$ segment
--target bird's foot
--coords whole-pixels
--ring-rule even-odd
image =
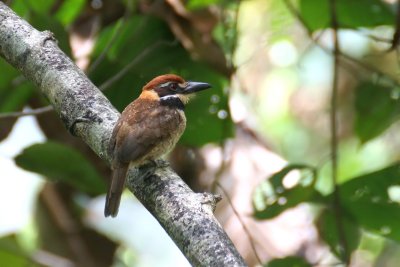
[[[141,176],[145,178],[149,177],[154,174],[157,168],[157,162],[152,160],[147,163],[138,167],[139,172]]]
[[[162,168],[168,168],[170,165],[167,161],[160,159],[156,160],[150,160],[145,164],[138,167],[138,169],[142,177],[149,177],[154,174],[157,169]]]
[[[205,192],[203,193],[198,193],[199,198],[200,196],[200,201],[202,205],[208,206],[211,208],[212,212],[214,212],[216,208],[217,203],[221,200],[222,200],[222,196],[218,194],[214,194]]]
[[[46,30],[46,31],[41,32],[42,37],[43,35],[42,45],[45,46],[46,42],[51,41],[56,43],[57,44],[58,42],[55,37],[54,33],[50,31]]]
[[[159,160],[155,160],[154,162],[157,166],[159,168],[166,168],[170,167],[170,163],[168,161],[161,159],[157,159]]]

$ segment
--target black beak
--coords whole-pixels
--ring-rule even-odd
[[[207,83],[199,82],[188,81],[186,86],[183,91],[183,94],[189,94],[204,90],[212,87],[211,86],[211,85]]]

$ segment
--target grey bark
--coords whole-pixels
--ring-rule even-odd
[[[107,99],[75,64],[59,49],[53,36],[49,31],[39,32],[19,17],[3,3],[0,1],[0,55],[11,65],[20,70],[23,75],[38,87],[54,108],[69,131],[73,134],[81,138],[104,160],[110,163],[112,157],[108,153],[107,149],[112,130],[118,118],[119,114]],[[127,186],[160,223],[184,254],[193,266],[247,266],[218,222],[213,215],[213,210],[219,198],[210,194],[195,194],[188,187],[169,167],[164,165],[155,169],[151,166],[145,166],[139,169],[129,169]]]

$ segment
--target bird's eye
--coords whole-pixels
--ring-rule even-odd
[[[176,91],[178,89],[178,85],[175,83],[171,83],[169,86],[170,89],[174,91]]]

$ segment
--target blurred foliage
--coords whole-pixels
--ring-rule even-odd
[[[395,20],[395,15],[387,4],[380,0],[337,0],[337,10],[339,26],[342,28],[350,28],[369,27],[385,25],[392,25]],[[329,0],[300,0],[300,9],[302,18],[304,18],[306,25],[313,31],[319,29],[330,27],[330,19],[331,15],[329,5]]]
[[[30,266],[35,267],[40,265],[33,262],[33,261],[30,257],[29,253],[24,250],[18,243],[15,236],[7,236],[0,238],[0,262],[4,266],[22,267],[26,266]]]
[[[399,100],[397,96],[399,93],[397,88],[394,89],[386,85],[370,83],[361,83],[356,90],[355,101],[355,108],[356,118],[354,124],[355,132],[362,143],[364,143],[378,136],[400,118],[400,109]]]
[[[45,143],[33,145],[27,148],[19,155],[15,159],[16,164],[22,168],[29,171],[36,172],[46,177],[50,180],[58,182],[64,182],[74,186],[84,192],[93,193],[104,193],[106,190],[106,185],[97,171],[87,160],[86,158],[77,151],[69,147],[59,143],[49,141]]]
[[[400,230],[397,226],[400,217],[400,208],[398,196],[389,194],[392,189],[400,188],[400,163],[384,169],[357,177],[338,185],[337,192],[340,192],[340,218],[346,240],[348,253],[358,248],[362,231],[367,231],[373,234],[381,235],[396,241],[400,243]],[[284,187],[283,180],[290,171],[309,167],[301,165],[290,165],[269,177],[256,189],[254,196],[255,218],[260,219],[271,219],[288,209],[301,203],[311,203],[318,206],[321,211],[317,220],[317,225],[321,236],[339,258],[344,259],[344,252],[339,239],[340,235],[337,222],[338,218],[336,207],[331,206],[334,193],[324,196],[320,195],[314,188],[313,183],[304,186],[302,182],[308,176],[303,176],[296,186],[289,188]]]
[[[209,5],[220,4],[226,0],[188,0],[187,3],[186,7],[189,9],[193,9],[204,8],[208,7]]]
[[[330,207],[325,206],[323,210],[318,217],[316,223],[318,228],[319,234],[324,241],[328,244],[332,251],[338,258],[343,260],[347,258],[351,253],[359,247],[362,232],[360,227],[351,217],[347,215],[341,214],[341,222],[342,228],[339,230],[337,222],[337,215],[334,210]],[[341,231],[343,231],[346,238],[346,250],[345,252],[341,242]]]
[[[295,186],[284,186],[284,181],[293,170],[314,170],[306,165],[290,164],[278,172],[268,177],[255,190],[253,197],[254,217],[261,220],[275,218],[287,210],[302,203],[308,203],[318,210],[315,222],[321,239],[325,241],[332,251],[341,261],[346,262],[350,254],[360,247],[363,235],[367,234],[392,240],[399,244],[399,229],[398,225],[400,210],[400,167],[399,162],[379,170],[354,177],[348,177],[341,183],[333,186],[328,194],[322,194],[315,186],[315,181],[324,177],[320,174],[310,178],[310,173],[299,172],[300,179]],[[354,89],[354,101],[350,101],[353,105],[354,119],[352,123],[355,136],[360,142],[360,146],[364,146],[369,142],[380,137],[398,121],[400,113],[398,99],[399,82],[392,79],[388,73],[387,77],[376,69],[380,79],[375,79],[371,76],[360,78]],[[340,28],[345,29],[350,28],[355,29],[382,26],[391,26],[397,31],[400,25],[394,25],[396,18],[395,7],[379,0],[360,1],[356,0],[337,0],[337,19]],[[298,8],[298,13],[293,12],[303,24],[312,33],[321,33],[317,30],[330,28],[332,12],[328,1],[310,0],[301,0],[297,1],[286,1],[291,8]],[[365,67],[361,61],[353,58],[353,63],[358,64],[374,73],[373,67]],[[292,263],[286,263],[284,258],[281,266],[296,266]],[[304,184],[304,180],[312,179],[311,183]]]
[[[272,260],[267,264],[264,265],[264,267],[290,267],[311,267],[312,265],[306,261],[305,262],[304,258],[293,256],[288,256],[288,257],[277,259]]]
[[[202,92],[186,107],[187,127],[180,141],[181,143],[191,146],[199,146],[211,142],[219,142],[232,135],[232,121],[226,116],[221,116],[221,112],[227,112],[227,98],[223,90],[228,84],[227,78],[211,69],[203,63],[194,61],[181,45],[177,43],[167,26],[161,20],[151,17],[137,15],[126,21],[120,34],[115,40],[113,46],[107,53],[106,57],[90,76],[94,83],[101,87],[102,84],[115,75],[131,62],[140,57],[136,64],[129,68],[126,75],[112,85],[112,88],[107,88],[105,94],[120,111],[141,93],[141,87],[154,77],[164,73],[172,72],[182,76],[189,80],[206,81],[212,85],[213,89]],[[105,49],[119,21],[105,29],[100,35],[93,54],[95,58]],[[208,131],[197,131],[206,127]],[[146,53],[144,57],[140,58],[143,53]]]
[[[322,197],[319,192],[315,190],[314,185],[316,177],[315,169],[309,166],[303,165],[290,165],[270,177],[258,187],[257,187],[253,196],[253,203],[255,212],[254,217],[258,219],[269,219],[278,215],[287,209],[296,206],[300,203],[305,202],[317,202],[321,201]],[[294,170],[304,170],[304,174],[302,176],[298,186],[291,188],[285,188],[283,181],[287,174]]]

